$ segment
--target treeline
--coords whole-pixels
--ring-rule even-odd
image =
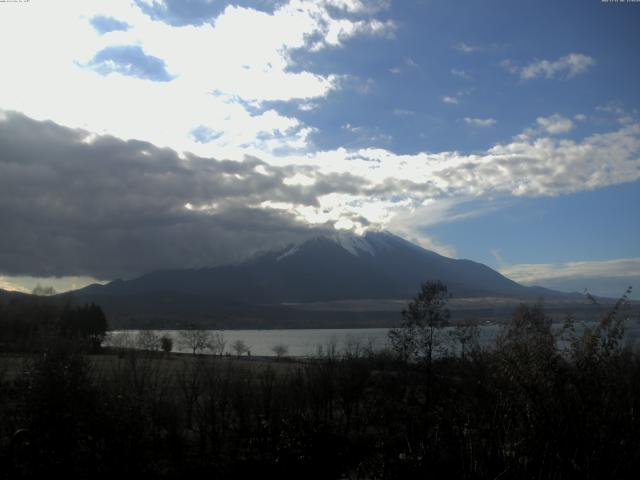
[[[52,341],[52,337],[62,337],[85,343],[86,347],[94,352],[99,350],[108,328],[107,320],[102,308],[93,303],[75,306],[69,297],[50,297],[35,295],[13,298],[6,302],[0,301],[0,352],[35,352],[46,348],[46,344]]]
[[[61,474],[81,478],[131,474],[163,478],[205,475],[209,478],[406,479],[420,478],[561,479],[636,479],[640,466],[640,359],[637,351],[623,347],[624,298],[592,328],[579,331],[570,319],[558,333],[541,305],[521,305],[491,349],[479,347],[475,325],[461,326],[456,333],[465,355],[438,356],[438,329],[447,322],[445,287],[429,284],[404,313],[402,326],[392,334],[393,350],[378,353],[353,342],[340,352],[326,347],[314,361],[258,363],[208,355],[173,357],[131,349],[118,356],[86,356],[67,341],[52,343],[16,376],[5,375],[0,384],[0,470],[9,478]]]

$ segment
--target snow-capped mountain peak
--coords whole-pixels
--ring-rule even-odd
[[[376,256],[376,251],[373,245],[367,239],[366,235],[359,236],[350,232],[337,232],[331,239],[354,256],[359,256],[363,253],[367,253],[372,256]]]

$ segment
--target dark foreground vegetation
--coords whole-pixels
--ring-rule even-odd
[[[637,478],[640,467],[640,354],[621,347],[625,296],[594,329],[574,332],[571,320],[557,333],[540,305],[519,307],[491,350],[477,346],[477,328],[466,324],[455,330],[463,353],[453,356],[439,355],[437,330],[447,322],[446,287],[428,283],[405,311],[402,326],[391,333],[392,351],[375,352],[354,343],[341,353],[328,348],[315,360],[250,361],[231,357],[168,354],[127,349],[108,355],[89,354],[95,345],[91,335],[63,328],[58,322],[65,310],[51,311],[44,331],[33,330],[31,354],[4,353],[0,363],[0,470],[3,478],[39,477],[93,478],[129,474],[166,478],[205,474],[206,478],[442,478],[593,479]],[[0,331],[6,332],[10,306],[0,306]]]

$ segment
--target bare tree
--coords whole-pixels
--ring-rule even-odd
[[[212,354],[217,355],[223,355],[226,345],[226,341],[223,334],[220,332],[211,333],[210,341],[208,347]]]
[[[284,344],[278,344],[274,346],[270,349],[274,352],[277,357],[278,360],[287,355],[288,351],[288,346]]]
[[[132,333],[125,331],[119,332],[110,332],[107,337],[106,341],[107,345],[115,349],[119,357],[122,357],[128,349],[129,350],[134,349],[136,344],[135,339]]]
[[[473,351],[478,349],[478,342],[480,330],[477,320],[464,320],[457,323],[455,329],[449,333],[457,340],[460,345],[462,359],[464,359],[466,354],[469,349]]]
[[[244,341],[240,339],[239,339],[234,342],[233,343],[231,347],[238,357],[249,351],[248,347]]]
[[[194,356],[198,353],[200,353],[207,349],[211,348],[212,335],[209,331],[196,328],[192,326],[192,328],[186,330],[182,330],[179,332],[180,338],[180,345],[191,350]]]
[[[152,330],[143,330],[138,333],[136,339],[136,346],[143,350],[150,351],[154,352],[158,350],[160,346],[160,339],[158,335]]]

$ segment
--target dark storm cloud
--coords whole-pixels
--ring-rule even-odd
[[[118,46],[109,46],[97,53],[88,65],[104,76],[112,72],[117,72],[124,75],[145,79],[163,82],[171,81],[174,78],[167,72],[165,64],[162,59],[146,54],[140,46],[134,45],[122,45]]]
[[[349,193],[363,192],[367,186],[361,178],[350,175],[315,175],[317,182],[313,186],[287,185],[284,180],[297,172],[296,167],[273,167],[253,157],[239,162],[198,157],[190,154],[182,158],[172,150],[135,140],[125,141],[109,136],[91,136],[87,132],[63,127],[49,121],[39,122],[15,112],[0,113],[0,226],[0,274],[44,276],[87,275],[102,279],[131,276],[162,268],[202,267],[237,260],[258,250],[301,239],[316,232],[287,212],[258,207],[265,200],[303,205],[318,205],[317,196],[331,191]]]
[[[129,29],[130,25],[125,22],[115,19],[115,18],[102,15],[98,15],[91,18],[90,23],[98,33],[103,34],[113,31],[125,31]]]

